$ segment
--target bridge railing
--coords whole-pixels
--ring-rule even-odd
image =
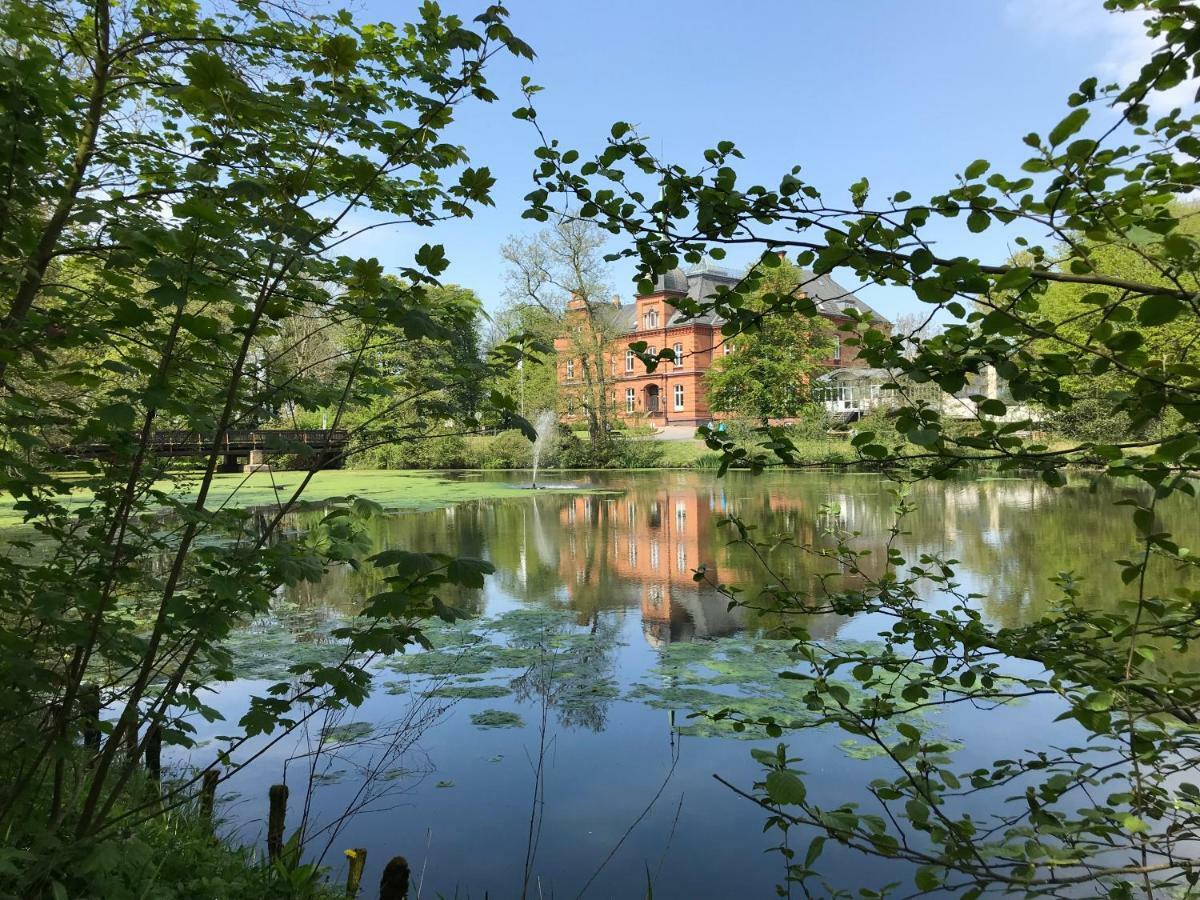
[[[342,429],[239,429],[226,432],[217,451],[228,454],[243,454],[257,450],[282,450],[290,446],[303,445],[313,449],[339,449],[349,441],[349,431]],[[209,452],[213,445],[213,434],[183,430],[158,430],[151,435],[148,447],[157,452],[200,455]],[[73,451],[82,456],[104,455],[108,449],[104,444],[75,447]]]
[[[299,430],[277,429],[246,429],[226,431],[220,446],[231,451],[249,449],[268,449],[277,448],[290,444],[302,444],[310,447],[321,448],[345,444],[349,438],[349,431],[341,429],[307,429]],[[158,449],[181,449],[185,448],[208,449],[212,447],[213,435],[199,432],[180,430],[163,430],[152,433],[150,445]]]

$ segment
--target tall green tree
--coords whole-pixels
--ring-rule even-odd
[[[1142,303],[1123,303],[1113,317],[1113,304],[1120,299],[1120,288],[1059,282],[1047,286],[1040,305],[1051,326],[1044,345],[1048,351],[1071,353],[1073,347],[1092,339],[1093,332],[1111,338],[1121,327],[1140,337],[1139,351],[1164,366],[1184,363],[1195,355],[1200,337],[1200,325],[1194,317],[1180,316],[1168,322],[1157,322],[1153,305],[1142,313]],[[1074,399],[1071,407],[1050,413],[1049,425],[1069,437],[1104,442],[1137,439],[1177,428],[1181,422],[1168,409],[1151,416],[1131,416],[1126,407],[1137,378],[1115,367],[1104,372],[1065,376],[1063,383]],[[1133,240],[1126,244],[1094,244],[1083,234],[1071,236],[1074,246],[1084,248],[1098,270],[1129,282],[1169,287],[1176,283],[1193,292],[1200,291],[1195,273],[1182,271],[1171,277],[1163,272],[1171,263],[1156,240]],[[1172,209],[1178,235],[1194,239],[1200,231],[1195,205],[1184,203]],[[1062,265],[1070,265],[1071,253],[1067,251]]]
[[[798,296],[800,308],[794,315],[764,315],[750,326],[732,328],[722,339],[731,346],[731,353],[718,352],[716,362],[706,374],[709,407],[718,412],[733,413],[764,424],[773,418],[795,417],[803,414],[812,401],[812,382],[821,369],[821,361],[830,355],[832,346],[825,321],[817,316],[816,305],[804,299],[802,291]],[[804,281],[803,273],[790,262],[783,260],[774,268],[754,270],[753,285],[748,285],[750,308],[765,313],[776,305],[778,298],[791,296]]]
[[[516,398],[521,415],[530,418],[540,409],[560,410],[560,401],[555,357],[553,353],[531,354],[521,364],[500,376],[496,383],[505,393]],[[548,347],[553,347],[554,340],[562,333],[562,321],[559,315],[534,303],[513,301],[493,318],[490,345],[502,344],[518,340],[536,340]]]
[[[494,100],[484,70],[496,53],[532,55],[507,26],[504,7],[488,5],[471,24],[426,2],[409,24],[371,23],[279,5],[41,0],[1,7],[0,136],[0,487],[12,494],[43,549],[0,559],[0,719],[8,752],[0,769],[0,830],[9,846],[6,886],[19,897],[91,892],[81,878],[112,855],[114,834],[189,799],[201,774],[174,787],[162,803],[129,793],[139,757],[153,733],[186,746],[208,684],[231,675],[223,640],[237,623],[266,610],[278,585],[317,578],[326,566],[359,559],[368,549],[362,521],[374,507],[348,501],[301,537],[283,535],[280,527],[325,459],[318,457],[262,520],[212,499],[226,434],[285,404],[331,406],[330,427],[340,427],[351,399],[371,386],[362,379],[372,333],[385,327],[413,343],[438,337],[427,296],[448,264],[441,245],[425,244],[388,279],[378,260],[352,256],[358,211],[370,209],[397,228],[425,228],[490,202],[491,174],[443,136],[464,107]],[[436,595],[441,584],[478,584],[486,563],[391,553],[374,559],[396,582],[366,602],[336,655],[294,668],[288,679],[255,698],[225,747],[233,755],[253,736],[284,733],[323,709],[360,702],[368,689],[365,661],[421,640],[421,617],[452,614]],[[321,379],[292,378],[306,363],[272,366],[289,340],[314,338],[296,319],[316,314],[344,327],[361,322],[361,339],[321,363]],[[165,495],[154,485],[173,465],[156,453],[155,431],[187,428],[204,446],[192,495]],[[100,457],[80,463],[66,447],[103,447]],[[95,690],[106,708],[98,739],[91,701]],[[164,505],[177,517],[166,530],[151,512]],[[511,365],[519,348],[497,348],[492,358]],[[85,470],[69,483],[53,474],[71,465]],[[488,401],[500,417],[513,410],[498,394]],[[90,501],[72,506],[61,499],[73,489]]]
[[[501,250],[509,266],[506,293],[513,305],[539,307],[560,323],[558,335],[567,338],[569,358],[579,361],[577,384],[560,388],[559,399],[581,407],[587,424],[591,454],[597,465],[611,456],[610,422],[615,411],[611,387],[613,350],[621,329],[610,315],[611,293],[603,251],[606,234],[589,222],[559,214],[551,226],[528,238],[511,237]]]

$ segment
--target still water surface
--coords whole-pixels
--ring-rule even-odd
[[[375,690],[365,706],[323,727],[346,747],[311,757],[320,723],[307,736],[279,743],[229,785],[221,807],[229,828],[251,843],[263,839],[266,785],[286,778],[292,790],[291,828],[299,823],[311,781],[309,853],[341,871],[345,847],[368,849],[368,886],[393,854],[408,857],[422,897],[645,897],[649,882],[657,898],[772,896],[783,869],[759,809],[713,780],[714,772],[749,789],[759,772],[748,751],[777,741],[748,739],[687,715],[731,697],[758,711],[803,714],[775,672],[788,661],[778,645],[762,639],[764,625],[691,574],[702,563],[714,581],[751,586],[763,579],[758,566],[718,523],[729,514],[802,543],[818,541],[836,503],[844,527],[862,533],[861,546],[880,547],[892,522],[890,485],[879,476],[802,473],[766,475],[648,472],[572,474],[571,481],[613,491],[591,495],[543,493],[384,516],[375,521],[375,545],[483,557],[497,566],[484,589],[448,598],[477,617],[460,627],[435,629],[435,652],[389,661],[375,669]],[[1129,554],[1136,537],[1117,501],[1139,490],[1104,482],[1091,491],[1085,479],[1059,492],[1024,478],[919,484],[903,547],[960,559],[959,576],[993,622],[1014,625],[1045,612],[1056,593],[1049,579],[1067,569],[1082,574],[1089,603],[1114,604],[1122,591],[1110,560]],[[281,598],[277,617],[255,623],[237,640],[244,678],[222,688],[213,705],[236,719],[250,693],[278,678],[285,660],[328,651],[338,618],[380,587],[371,574],[345,569]],[[962,767],[986,762],[1046,738],[1070,738],[1069,725],[1047,725],[1056,710],[1033,703],[999,711],[955,710],[932,723],[947,739],[965,739]],[[887,771],[840,734],[800,731],[789,742],[811,777],[810,796],[830,805],[859,798],[858,786]],[[829,849],[821,864],[840,887],[880,886],[906,873]],[[881,623],[824,616],[807,623],[815,636],[833,641],[870,641]],[[772,561],[796,588],[813,590],[830,563],[786,551]],[[1193,509],[1167,505],[1168,526],[1185,544],[1196,523]],[[203,726],[193,760],[216,750],[219,725]]]

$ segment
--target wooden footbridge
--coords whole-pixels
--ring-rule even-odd
[[[321,468],[341,468],[344,451],[349,440],[349,431],[341,429],[248,429],[227,431],[217,445],[217,452],[225,458],[220,471],[251,470],[271,465],[271,458],[307,456],[304,468],[308,468],[313,454],[320,456]],[[160,430],[152,433],[147,447],[157,456],[176,457],[206,457],[214,450],[214,434],[181,430]],[[84,458],[102,458],[111,452],[107,444],[96,444],[75,448],[75,454]]]

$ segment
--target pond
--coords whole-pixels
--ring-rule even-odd
[[[834,503],[844,527],[861,533],[861,546],[878,548],[892,522],[889,483],[880,476],[816,473],[716,476],[701,472],[571,473],[570,480],[605,492],[524,494],[421,511],[391,513],[373,520],[375,545],[485,557],[498,569],[482,590],[445,598],[474,616],[463,623],[432,628],[435,649],[384,661],[375,668],[375,691],[363,706],[263,750],[262,759],[227,783],[220,807],[228,831],[262,846],[268,784],[286,779],[292,795],[289,829],[309,815],[309,854],[340,870],[346,848],[368,849],[367,885],[373,885],[388,858],[404,854],[424,897],[719,897],[772,896],[784,870],[773,837],[762,833],[764,812],[715,780],[714,773],[748,789],[762,773],[748,751],[778,743],[688,714],[721,706],[732,696],[749,711],[803,716],[789,682],[775,677],[789,662],[784,643],[770,640],[763,622],[691,575],[703,563],[711,580],[751,587],[763,578],[760,567],[718,522],[734,513],[766,534],[785,533],[799,542],[818,541]],[[983,611],[991,621],[1013,625],[1046,612],[1056,593],[1050,579],[1063,570],[1080,573],[1089,603],[1115,604],[1124,592],[1111,561],[1131,551],[1136,537],[1117,501],[1139,489],[1081,478],[1057,492],[1032,479],[987,478],[916,485],[904,548],[957,558],[964,587],[984,594]],[[235,721],[250,694],[280,677],[288,660],[330,651],[329,631],[377,585],[377,575],[346,569],[280,598],[274,617],[254,623],[235,640],[241,679],[221,687],[212,704]],[[1071,731],[1040,701],[1001,710],[954,710],[932,723],[951,743],[966,737],[963,765],[980,764],[1025,747],[1032,728],[1040,742]],[[843,734],[802,731],[786,736],[822,802],[853,801],[884,766]],[[821,863],[834,884],[877,888],[904,875],[873,861],[828,849]],[[871,641],[881,623],[824,616],[807,623],[814,636],[837,642]],[[813,589],[830,563],[786,549],[771,562],[795,587]],[[198,723],[197,763],[216,751],[227,725]],[[1170,522],[1184,544],[1195,514]],[[517,481],[525,476],[500,474],[462,476]],[[321,754],[311,755],[322,729],[328,740]]]

